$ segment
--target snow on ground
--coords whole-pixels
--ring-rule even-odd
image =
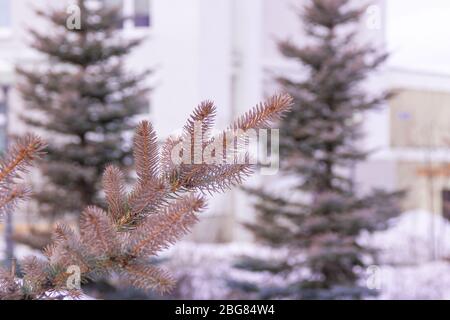
[[[389,266],[382,266],[380,269],[381,282],[379,299],[383,299],[387,300],[392,299],[434,299],[450,299],[450,261],[436,261],[434,262],[429,262],[417,265],[397,267]]]
[[[450,299],[450,242],[450,222],[438,215],[434,215],[425,211],[418,210],[406,212],[392,222],[392,227],[385,231],[369,236],[365,235],[363,241],[372,245],[380,250],[380,260],[382,264],[377,272],[379,272],[377,281],[380,287],[380,299]]]
[[[228,285],[229,280],[249,282],[253,283],[278,284],[286,280],[274,276],[267,272],[250,272],[234,268],[233,264],[239,261],[241,257],[248,256],[259,259],[282,259],[286,257],[286,251],[282,250],[275,250],[270,248],[248,243],[214,244],[202,244],[186,242],[178,244],[166,254],[169,259],[165,265],[174,275],[178,283],[176,294],[177,298],[192,299],[226,299],[249,298],[248,296],[241,296],[242,292],[233,292]]]
[[[420,210],[404,212],[401,216],[391,222],[391,228],[382,232],[379,232],[369,236],[367,235],[363,236],[361,240],[368,244],[380,249],[380,257],[383,262],[391,264],[416,264],[428,262],[434,258],[432,257],[441,258],[450,257],[450,222],[438,215],[434,215],[428,212]]]

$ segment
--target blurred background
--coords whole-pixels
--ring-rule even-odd
[[[387,230],[361,236],[362,240],[380,249],[380,261],[361,273],[370,288],[378,291],[380,298],[390,299],[411,298],[450,299],[450,58],[450,46],[445,43],[450,37],[450,4],[443,0],[380,0],[371,2],[358,26],[360,40],[390,54],[385,64],[364,82],[365,91],[374,93],[395,89],[396,95],[377,110],[366,112],[361,119],[365,136],[357,142],[365,150],[373,151],[369,158],[354,168],[354,179],[361,193],[376,188],[407,191],[400,204],[403,213],[391,223]],[[274,76],[297,77],[305,72],[302,65],[280,53],[277,43],[288,39],[300,46],[307,42],[299,13],[305,0],[105,0],[106,5],[120,7],[124,15],[132,17],[120,24],[120,37],[126,39],[145,37],[144,42],[126,57],[126,68],[133,72],[153,70],[143,83],[152,89],[148,96],[146,111],[141,117],[152,121],[161,140],[182,126],[192,110],[201,100],[212,99],[218,107],[217,127],[223,128],[240,114],[265,98],[281,90]],[[214,198],[192,234],[161,258],[175,273],[180,282],[173,298],[250,298],[254,296],[231,285],[231,278],[247,282],[286,281],[264,271],[257,273],[235,269],[233,261],[242,256],[255,254],[269,259],[283,254],[283,249],[268,248],[258,242],[242,223],[254,219],[253,201],[248,194],[239,189]],[[30,130],[19,118],[27,111],[17,87],[18,80],[17,67],[39,67],[47,58],[30,47],[30,30],[52,32],[44,20],[37,17],[34,10],[65,5],[57,1],[0,0],[0,148],[4,150],[9,137]],[[30,200],[14,216],[14,232],[21,239],[32,230],[45,230],[48,223],[38,215],[38,206]],[[274,183],[279,176],[256,176],[248,182],[249,187]],[[15,243],[15,256],[19,257],[30,251],[29,240]],[[140,293],[122,290],[125,297],[143,297]],[[29,178],[32,183],[41,178],[33,173]]]

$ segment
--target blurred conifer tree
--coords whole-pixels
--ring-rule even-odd
[[[39,52],[44,59],[43,64],[32,68],[19,67],[18,71],[21,77],[19,88],[25,102],[25,111],[22,117],[26,124],[45,132],[45,137],[49,137],[48,158],[39,168],[45,180],[34,188],[34,198],[39,205],[40,214],[54,218],[59,215],[71,213],[78,215],[86,206],[94,204],[104,206],[100,194],[102,173],[108,163],[121,166],[131,161],[131,143],[127,142],[128,132],[137,125],[134,117],[140,113],[147,111],[149,89],[142,84],[150,71],[134,74],[125,71],[124,59],[143,39],[124,39],[121,35],[121,29],[125,19],[119,6],[105,5],[103,1],[76,0],[77,7],[62,5],[57,9],[43,8],[37,11],[38,16],[46,20],[49,28],[40,31],[29,29],[32,37],[31,46]]]
[[[309,275],[284,286],[269,286],[262,288],[251,284],[232,281],[232,285],[248,291],[256,291],[262,299],[286,296],[305,299],[360,298],[373,292],[360,282],[360,276],[375,256],[373,249],[359,244],[358,238],[362,231],[371,232],[386,228],[388,219],[399,214],[398,201],[402,193],[377,190],[363,196],[354,182],[353,173],[356,165],[367,158],[368,152],[358,149],[358,141],[362,136],[363,113],[376,108],[390,97],[391,93],[386,92],[372,97],[364,91],[363,84],[369,74],[377,69],[388,57],[374,47],[362,44],[358,34],[366,7],[357,7],[354,2],[347,0],[310,0],[304,7],[300,15],[306,34],[309,38],[308,45],[300,47],[288,41],[279,42],[279,49],[286,58],[299,62],[305,69],[305,76],[293,78],[281,76],[276,80],[295,100],[293,112],[280,123],[280,142],[281,172],[295,180],[293,189],[276,191],[265,188],[249,191],[257,200],[257,217],[255,222],[246,225],[259,241],[275,247],[287,247],[291,252],[290,257],[299,257],[299,261],[263,261],[259,259],[245,258],[237,263],[237,267],[249,270],[270,272],[279,275],[292,276],[294,271],[307,270]]]

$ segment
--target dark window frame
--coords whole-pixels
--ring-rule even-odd
[[[442,214],[445,219],[450,220],[450,189],[446,189],[442,190]]]

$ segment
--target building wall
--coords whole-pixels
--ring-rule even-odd
[[[450,139],[450,92],[423,90],[399,89],[396,97],[394,97],[390,103],[391,135],[391,146],[395,148],[420,148],[426,149],[447,147],[449,143],[446,140]]]
[[[392,150],[397,153],[397,164],[398,186],[408,192],[403,203],[405,210],[421,209],[436,213],[442,213],[442,191],[450,188],[450,172],[440,169],[450,165],[450,92],[425,89],[399,89],[397,95],[390,103],[390,114],[391,124],[390,133]]]
[[[403,161],[398,163],[398,186],[408,192],[403,202],[403,208],[406,210],[412,210],[419,209],[438,214],[442,214],[443,210],[443,190],[450,190],[450,176],[437,175],[425,175],[421,173],[428,169],[438,171],[438,169],[444,166],[448,166],[450,162],[409,162]]]

